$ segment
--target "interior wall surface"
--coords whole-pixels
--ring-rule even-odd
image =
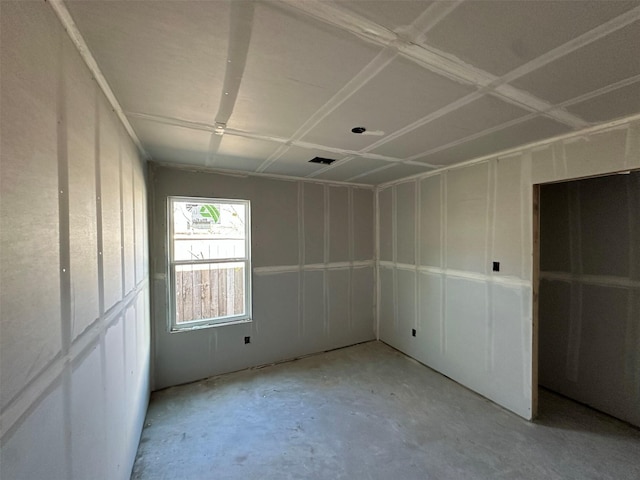
[[[379,260],[378,317],[380,339],[416,359],[525,418],[533,416],[533,358],[532,286],[533,282],[533,185],[640,168],[640,121],[630,120],[617,125],[509,153],[481,159],[430,174],[377,187]],[[495,272],[493,262],[499,262],[499,270]]]
[[[1,106],[0,303],[0,479],[129,479],[149,399],[150,327],[149,322],[146,197],[146,169],[130,139],[49,4],[45,2],[1,2]]]
[[[192,171],[152,165],[150,169],[152,216],[151,236],[152,272],[154,282],[152,294],[154,390],[223,373],[298,357],[374,339],[374,268],[373,189],[359,187]],[[252,321],[187,331],[169,332],[169,322],[167,271],[167,200],[169,196],[211,197],[249,200],[251,211],[252,293]],[[243,341],[248,335],[250,343]]]
[[[630,173],[540,186],[540,237],[539,384],[636,425],[640,427],[640,171]]]

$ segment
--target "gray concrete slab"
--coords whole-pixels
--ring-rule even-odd
[[[640,430],[546,391],[541,392],[540,420],[531,424],[380,342],[371,342],[261,369],[247,370],[153,393],[133,473],[132,479],[433,479],[637,479],[640,475]]]

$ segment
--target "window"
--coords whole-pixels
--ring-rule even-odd
[[[169,197],[168,205],[170,293],[171,315],[170,330],[177,331],[251,320],[251,290],[250,235],[250,201],[209,198]]]

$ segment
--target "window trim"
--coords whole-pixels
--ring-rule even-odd
[[[250,200],[227,198],[179,196],[167,196],[166,209],[166,217],[167,221],[166,236],[167,246],[166,253],[168,314],[167,325],[168,331],[173,333],[251,322],[252,318],[252,280],[251,253],[251,204]],[[173,209],[174,202],[185,202],[219,204],[245,204],[245,257],[216,259],[184,260],[174,260],[174,232]],[[181,265],[214,264],[223,264],[226,263],[245,263],[244,288],[244,295],[245,313],[241,315],[235,315],[203,319],[180,323],[176,323],[176,297],[175,278],[176,266]]]

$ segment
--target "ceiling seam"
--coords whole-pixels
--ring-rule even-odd
[[[638,74],[601,88],[570,99],[556,105],[558,107],[564,107],[573,105],[619,89],[631,85],[640,81],[640,74]]]
[[[475,134],[465,137],[420,153],[407,157],[406,160],[413,160],[433,154],[438,152],[467,142],[483,136],[523,122],[544,114],[545,112],[533,113],[501,124],[484,130]],[[640,81],[640,75],[636,75],[607,86],[565,101],[555,105],[550,108],[555,109],[581,102],[632,84]]]
[[[510,77],[511,71],[500,78],[475,67],[466,64],[454,56],[427,46],[409,44],[397,37],[390,40],[386,29],[355,14],[348,14],[348,21],[344,21],[339,15],[343,10],[327,4],[321,4],[317,1],[297,2],[290,0],[281,0],[289,6],[360,37],[365,36],[368,41],[384,45],[393,40],[400,42],[398,49],[400,54],[420,65],[442,75],[492,91],[497,91],[498,95],[508,98],[574,128],[583,128],[589,124],[582,119],[567,112],[548,109],[552,105],[530,93],[511,86],[503,86]],[[640,16],[640,6],[629,11],[552,50],[514,70],[524,71],[525,67],[543,57],[546,64],[576,49],[586,45],[629,24]],[[414,129],[407,126],[376,142],[376,147],[382,145],[427,123],[424,118],[414,122]],[[371,151],[371,145],[362,151]]]
[[[640,19],[640,6],[632,9],[612,19],[553,49],[501,76],[498,80],[501,83],[507,83],[512,81],[540,68],[545,65],[612,33]]]
[[[373,78],[393,60],[397,54],[395,48],[388,46],[381,51],[357,74],[348,82],[331,98],[310,117],[303,124],[291,137],[289,141],[295,141],[301,138],[367,83]],[[261,164],[255,171],[262,172],[279,159],[281,155],[276,158],[272,155]]]
[[[373,78],[397,56],[397,42],[391,41],[382,51],[349,82],[342,88],[348,92],[353,89],[348,95],[341,99],[338,97],[342,91],[340,91],[313,115],[292,135],[292,139],[300,138],[305,135],[339,106]],[[415,21],[404,29],[404,42],[413,42],[422,37],[456,8],[461,4],[463,0],[457,0],[449,2],[438,2],[427,7]],[[344,165],[354,158],[365,156],[361,154],[345,159],[314,172],[307,176],[312,178],[340,165]],[[389,56],[388,60],[379,68],[372,67],[377,61],[381,63],[386,56]],[[362,76],[366,79],[362,83],[354,82],[358,76]],[[371,75],[364,71],[373,70]],[[355,14],[353,18],[360,18]],[[270,162],[276,162],[277,158]]]
[[[230,3],[230,28],[225,75],[217,113],[215,117],[215,123],[222,131],[215,131],[211,134],[206,162],[206,166],[213,166],[222,140],[221,132],[223,132],[235,106],[241,83],[244,74],[253,27],[254,3],[247,1],[237,0]]]
[[[502,158],[514,155],[525,150],[540,148],[553,143],[587,135],[595,134],[608,131],[619,128],[632,128],[633,122],[640,122],[640,114],[635,114],[623,118],[578,130],[532,142],[485,155],[455,164],[444,166],[432,171],[420,173],[376,185],[376,188],[385,188],[400,183],[425,178],[451,170],[465,167],[484,162],[492,158]]]
[[[125,113],[103,74],[94,57],[67,8],[62,0],[47,0],[50,5],[93,77],[129,136],[144,159],[148,161],[151,157],[142,144],[129,121],[126,117]]]

